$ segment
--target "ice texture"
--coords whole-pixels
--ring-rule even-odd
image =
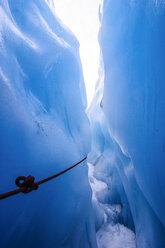
[[[112,190],[107,197],[109,202],[120,201],[125,208],[129,209],[133,219],[133,224],[130,217],[123,216],[123,221],[128,227],[135,226],[137,245],[138,248],[161,248],[165,247],[165,215],[164,211],[165,203],[165,101],[165,74],[164,70],[165,62],[165,51],[164,47],[165,41],[165,1],[143,0],[136,1],[126,0],[104,0],[99,38],[103,57],[104,69],[104,87],[103,100],[99,102],[108,123],[109,132],[106,136],[105,122],[100,115],[93,123],[95,130],[95,141],[99,140],[99,142],[93,142],[93,150],[98,157],[94,164],[102,163],[105,167],[106,174],[110,173]],[[107,152],[107,140],[109,140],[111,152]],[[91,153],[90,157],[91,163],[94,158]],[[101,156],[105,161],[101,163]],[[111,144],[108,135],[111,137]],[[109,165],[105,165],[106,160]],[[99,113],[94,115],[99,116]]]
[[[122,224],[118,223],[120,218],[123,210],[120,204],[107,204],[106,202],[105,191],[108,195],[110,193],[111,189],[108,184],[108,180],[102,181],[105,177],[104,173],[98,173],[97,168],[88,162],[89,170],[89,179],[93,194],[92,195],[93,206],[94,212],[95,222],[97,242],[98,248],[109,248],[111,247],[116,248],[120,248],[124,246],[126,248],[136,248],[136,242],[135,233],[131,230],[126,227]]]
[[[71,32],[64,27],[50,8],[49,1],[41,0],[34,1],[30,0],[0,0],[0,165],[0,193],[12,190],[17,187],[13,184],[17,176],[23,176],[34,175],[37,181],[52,175],[72,165],[85,157],[90,150],[90,133],[89,122],[85,113],[86,103],[86,98],[81,65],[78,51],[79,47],[78,42]],[[91,191],[88,180],[88,170],[85,162],[69,172],[55,179],[40,186],[38,190],[27,195],[20,194],[1,201],[0,206],[0,248],[7,248],[38,247],[42,248],[63,247],[96,247],[95,233],[91,216]]]
[[[111,136],[107,120],[102,109],[102,100],[104,85],[104,74],[103,65],[101,61],[98,83],[97,81],[95,96],[91,105],[87,112],[90,120],[92,135],[92,144],[90,153],[88,155],[89,179],[92,190],[92,199],[94,216],[97,241],[98,248],[120,247],[135,248],[136,244],[135,230],[131,212],[121,179],[116,164],[118,154],[117,149],[117,145]]]

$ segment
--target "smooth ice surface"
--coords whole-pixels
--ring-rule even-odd
[[[37,181],[52,175],[72,165],[85,157],[90,150],[90,138],[89,123],[85,113],[86,103],[86,98],[82,73],[78,50],[79,46],[78,42],[71,32],[65,29],[48,6],[47,1],[19,0],[15,1],[11,0],[6,1],[0,0],[0,7],[0,163],[0,189],[1,193],[15,189],[14,182],[16,177],[21,175],[26,176],[31,175],[35,176]],[[91,190],[88,182],[86,161],[69,172],[52,181],[40,186],[38,190],[27,195],[20,194],[4,200],[0,204],[0,247],[7,248],[38,247],[42,248],[55,247],[96,247],[95,236],[91,215]]]
[[[94,111],[91,118],[94,127],[93,132],[94,137],[93,148],[93,152],[90,156],[90,160],[96,165],[102,161],[110,164],[104,167],[107,174],[107,169],[111,175],[111,184],[112,190],[107,198],[109,202],[121,201],[122,205],[126,208],[130,210],[133,220],[132,224],[131,218],[123,218],[124,223],[133,228],[134,222],[137,242],[137,247],[142,248],[161,248],[165,246],[165,216],[164,212],[165,200],[165,137],[165,133],[164,129],[165,125],[165,75],[164,71],[165,59],[165,51],[164,47],[165,41],[165,1],[153,1],[142,0],[136,1],[124,0],[105,0],[104,2],[101,26],[99,37],[103,58],[105,72],[103,101],[100,101],[100,105],[104,112],[107,120],[109,131],[107,134],[103,118],[102,119],[100,110]],[[112,138],[108,146],[109,151],[106,151],[108,135]],[[98,159],[94,161],[94,156],[92,154],[98,155]]]

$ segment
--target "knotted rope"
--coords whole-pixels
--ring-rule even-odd
[[[15,184],[20,188],[15,190],[1,194],[0,195],[0,200],[1,200],[14,195],[22,192],[23,193],[25,194],[33,191],[38,189],[39,185],[51,180],[65,173],[73,168],[79,164],[86,160],[87,157],[86,157],[80,161],[79,162],[64,170],[54,175],[44,179],[37,182],[35,182],[35,178],[32,176],[24,177],[26,176],[20,176],[16,178],[15,183]]]

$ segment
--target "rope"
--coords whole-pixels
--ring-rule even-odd
[[[33,191],[38,189],[39,185],[51,180],[65,173],[73,168],[87,159],[87,157],[86,157],[80,161],[79,162],[64,170],[54,175],[44,179],[37,182],[35,182],[35,178],[32,176],[24,177],[26,176],[20,176],[16,178],[15,183],[19,188],[15,190],[1,194],[0,195],[0,200],[4,199],[22,192],[23,193],[25,194]]]

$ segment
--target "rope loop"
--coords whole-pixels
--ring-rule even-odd
[[[28,193],[34,190],[37,190],[38,188],[38,184],[34,182],[35,178],[32,176],[24,177],[26,176],[20,176],[16,178],[15,182],[16,186],[18,186],[20,188],[25,188],[22,191],[22,193]]]
[[[40,185],[53,179],[63,174],[72,169],[76,166],[78,165],[87,159],[87,157],[86,157],[82,159],[82,160],[75,164],[60,172],[44,179],[37,182],[34,182],[35,178],[32,176],[24,177],[26,176],[20,176],[16,178],[15,183],[19,188],[2,194],[0,194],[0,200],[4,199],[22,192],[23,193],[28,193],[34,190],[37,190],[39,185]]]

